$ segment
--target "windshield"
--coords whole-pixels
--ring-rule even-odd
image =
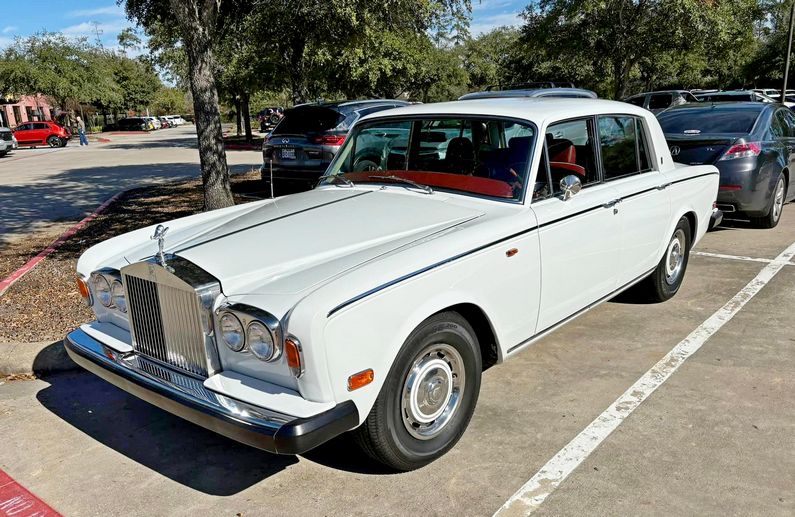
[[[393,119],[370,121],[357,125],[329,168],[325,184],[342,184],[333,176],[340,176],[355,183],[397,183],[385,180],[384,176],[394,176],[436,189],[462,192],[503,199],[520,200],[526,183],[535,135],[535,129],[528,124],[489,118],[428,118],[424,119]]]
[[[665,134],[673,134],[692,135],[717,133],[744,134],[750,133],[759,115],[759,111],[748,109],[739,109],[715,110],[711,109],[699,110],[683,109],[685,110],[673,110],[659,114],[658,119]]]

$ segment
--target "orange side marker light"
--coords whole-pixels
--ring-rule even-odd
[[[358,389],[367,385],[371,383],[374,379],[374,372],[372,369],[368,369],[352,375],[348,379],[348,390],[351,391]]]

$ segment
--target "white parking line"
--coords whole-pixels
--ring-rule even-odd
[[[715,333],[738,313],[795,255],[795,242],[771,261],[742,289],[730,300],[679,343],[590,424],[551,459],[502,506],[494,515],[499,516],[529,515],[539,508],[548,496],[654,391],[660,386]]]
[[[706,252],[692,251],[691,254],[699,256],[735,260],[748,261],[766,263],[771,263],[774,259],[759,258],[743,256],[732,255],[715,253]]]

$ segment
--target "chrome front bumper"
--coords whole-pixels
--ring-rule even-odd
[[[132,353],[121,354],[79,329],[68,334],[64,343],[68,354],[77,364],[114,385],[147,402],[189,421],[242,443],[270,452],[282,454],[301,454],[358,425],[360,416],[353,401],[346,401],[324,412],[308,418],[298,418],[251,405],[219,394],[206,389],[201,381]]]

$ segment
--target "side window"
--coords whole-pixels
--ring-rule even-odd
[[[36,123],[35,125],[34,123],[34,128],[37,129],[41,130],[44,129],[44,130],[49,129],[49,126],[47,124],[41,123]]]
[[[699,102],[699,101],[696,97],[689,93],[684,93],[683,96],[686,102],[690,103]]]
[[[778,138],[787,137],[789,132],[785,122],[781,111],[776,111],[772,119],[771,126],[771,132],[774,137]]]
[[[795,115],[789,110],[781,110],[785,121],[789,131],[788,132],[790,137],[795,137]]]
[[[636,174],[650,170],[647,145],[645,141],[642,123],[634,116],[598,116],[598,126],[603,167],[605,180]]]
[[[553,124],[548,127],[545,136],[546,153],[549,158],[549,168],[551,184],[547,190],[555,194],[560,193],[560,181],[565,177],[571,175],[577,176],[585,186],[598,182],[599,178],[594,157],[594,132],[590,119],[580,119]],[[545,169],[540,169],[537,178],[542,180],[546,175]],[[536,185],[536,191],[540,187]],[[541,166],[545,168],[545,163]]]
[[[671,105],[672,99],[672,94],[655,94],[651,95],[648,108],[651,110],[658,109],[663,109],[667,108]]]
[[[627,99],[628,104],[629,103],[638,106],[643,107],[645,99],[645,96],[636,96],[638,97],[634,97]]]

